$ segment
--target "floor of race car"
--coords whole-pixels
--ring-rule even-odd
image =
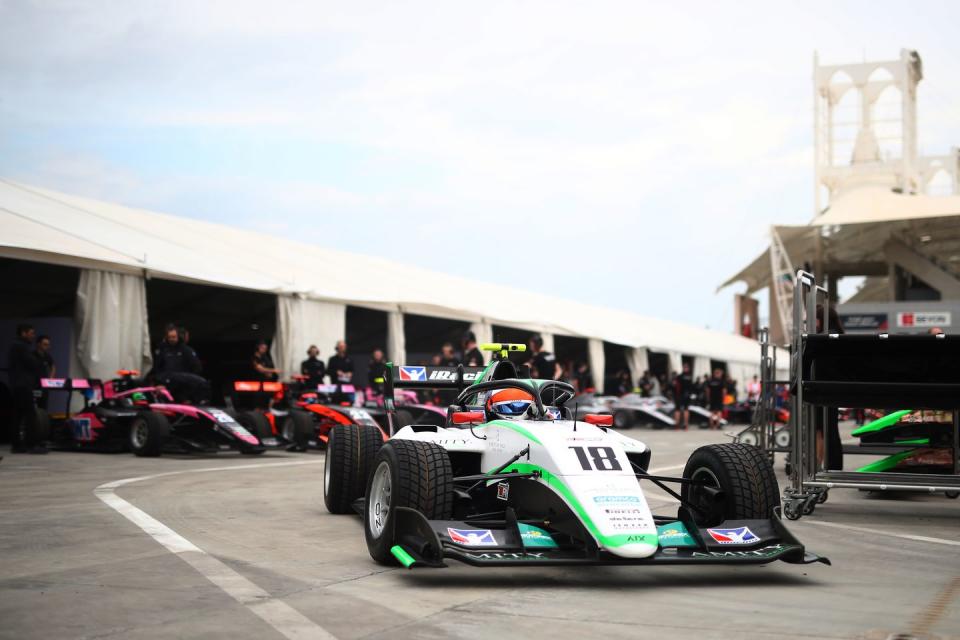
[[[614,567],[483,569],[451,562],[449,569],[409,571],[379,567],[369,559],[358,518],[329,515],[322,506],[322,453],[294,454],[271,452],[257,458],[231,454],[138,459],[128,455],[53,453],[47,456],[9,455],[4,446],[0,478],[0,638],[451,638],[533,637],[544,638],[887,638],[896,633],[945,638],[960,633],[960,501],[934,496],[874,498],[855,491],[833,491],[814,516],[787,525],[812,550],[830,558],[834,566],[773,564],[759,567],[656,568]],[[729,440],[717,431],[665,432],[634,429],[626,433],[652,444],[654,471],[677,475],[695,445]],[[675,511],[671,499],[653,487],[647,492],[658,513]],[[93,491],[107,482],[158,475],[134,482]]]

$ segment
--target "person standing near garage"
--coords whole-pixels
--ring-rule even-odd
[[[724,378],[723,369],[717,368],[714,371],[712,376],[704,385],[706,399],[710,415],[709,425],[711,429],[719,429],[721,425],[722,414],[724,406],[724,398],[728,391],[727,384]]]
[[[210,401],[210,386],[208,381],[196,373],[200,368],[195,352],[181,342],[177,327],[171,324],[166,327],[164,340],[155,351],[153,368],[149,376],[159,384],[169,387],[174,396],[187,403],[204,404]]]
[[[556,380],[562,372],[554,355],[547,351],[543,350],[543,338],[538,334],[533,334],[528,341],[528,346],[530,347],[531,355],[529,363],[531,368],[531,374],[535,379],[550,380]]]
[[[687,430],[689,423],[689,408],[691,395],[694,390],[694,384],[690,372],[690,365],[687,363],[683,363],[681,372],[674,377],[672,386],[673,390],[675,410],[674,415],[675,429]]]
[[[327,374],[332,384],[351,384],[354,371],[354,364],[347,352],[348,345],[345,341],[341,340],[336,343],[335,348],[336,353],[329,359],[327,366]]]
[[[315,390],[317,386],[323,383],[323,379],[326,374],[326,368],[324,362],[319,357],[319,348],[315,345],[311,345],[307,351],[308,358],[302,362],[300,370],[302,375],[306,377],[304,383],[306,386]]]
[[[463,363],[465,367],[484,367],[484,358],[482,353],[478,348],[475,334],[471,331],[466,331],[461,340],[463,359]]]
[[[13,428],[11,453],[27,453],[42,454],[47,453],[46,447],[37,442],[36,425],[36,411],[34,403],[34,391],[39,388],[44,372],[43,363],[36,353],[33,346],[35,331],[31,325],[23,324],[16,327],[16,338],[10,348],[8,355],[8,373],[13,399]]]
[[[372,351],[370,362],[368,364],[368,387],[374,394],[381,395],[384,393],[384,387],[387,371],[384,350],[377,348]]]

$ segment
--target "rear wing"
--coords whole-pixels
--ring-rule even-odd
[[[40,381],[40,389],[47,391],[52,390],[75,391],[83,391],[95,389],[102,387],[101,381],[96,379],[70,378],[42,378]]]
[[[484,371],[485,367],[466,367],[459,365],[452,367],[441,366],[397,365],[387,362],[387,372],[386,381],[394,388],[456,389],[461,390],[478,379]]]
[[[384,383],[384,408],[386,409],[390,426],[390,436],[394,431],[393,416],[396,410],[394,388],[421,389],[447,389],[459,392],[480,379],[486,367],[465,367],[461,364],[455,367],[412,365],[397,365],[387,362]]]

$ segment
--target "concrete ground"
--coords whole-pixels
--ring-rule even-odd
[[[479,638],[502,637],[581,638],[817,638],[960,637],[960,502],[936,496],[872,498],[859,492],[835,490],[813,516],[789,525],[808,548],[833,560],[833,566],[776,564],[750,568],[566,568],[480,569],[452,562],[448,569],[408,571],[378,566],[368,557],[359,518],[328,515],[322,504],[322,453],[300,454],[269,453],[258,458],[235,455],[141,459],[128,455],[53,453],[47,456],[9,455],[5,450],[0,475],[0,638]],[[653,446],[653,468],[677,474],[694,446],[728,439],[717,431],[663,432],[628,431]],[[656,489],[650,489],[651,503],[663,514],[677,507]],[[104,482],[162,474],[93,493]]]

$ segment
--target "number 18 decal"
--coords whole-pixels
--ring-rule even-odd
[[[610,447],[588,447],[573,446],[568,447],[574,451],[583,470],[614,471],[619,471],[623,469],[616,457],[614,449]]]

